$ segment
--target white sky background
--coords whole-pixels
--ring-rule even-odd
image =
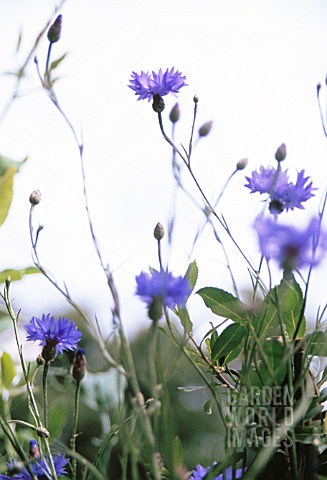
[[[326,185],[327,171],[327,142],[322,131],[316,97],[316,84],[324,81],[327,69],[327,5],[325,0],[187,0],[68,0],[64,6],[62,40],[53,46],[52,61],[68,51],[69,55],[59,68],[56,90],[61,105],[79,133],[83,132],[88,192],[92,217],[102,253],[114,272],[121,299],[124,322],[130,332],[147,323],[144,304],[134,297],[136,275],[150,266],[157,267],[156,244],[151,233],[158,220],[166,226],[172,210],[174,187],[171,171],[171,150],[161,136],[156,115],[146,101],[137,102],[133,91],[126,87],[132,71],[148,71],[174,67],[186,75],[189,86],[182,89],[178,99],[182,115],[177,127],[177,142],[188,146],[195,92],[199,98],[198,127],[207,120],[214,120],[213,132],[198,144],[193,155],[194,169],[208,197],[215,199],[238,160],[249,157],[248,169],[234,177],[217,211],[223,212],[239,244],[257,262],[259,258],[256,237],[251,226],[262,205],[258,194],[250,196],[244,185],[244,176],[261,165],[274,164],[275,149],[285,141],[288,153],[284,168],[288,166],[292,175],[303,168],[320,189],[303,211],[284,213],[280,220],[304,226],[317,210]],[[59,281],[65,280],[73,297],[97,316],[108,332],[110,327],[112,303],[90,239],[83,202],[81,173],[78,152],[68,128],[40,86],[33,62],[30,63],[27,79],[22,82],[23,97],[15,102],[0,127],[0,153],[18,160],[28,155],[29,159],[16,177],[14,201],[9,216],[0,231],[0,269],[31,265],[31,251],[28,231],[29,195],[36,187],[42,191],[43,199],[37,210],[37,217],[44,226],[39,243],[39,252],[43,264],[49,268]],[[176,227],[171,248],[164,243],[164,256],[175,275],[183,274],[190,260],[196,257],[200,272],[198,287],[215,286],[231,291],[232,287],[220,250],[208,227],[189,260],[193,238],[202,218],[195,206],[180,192],[176,205]],[[1,0],[0,32],[0,71],[5,72],[21,64],[52,11],[55,3],[44,0]],[[42,276],[32,276],[11,286],[16,308],[22,308],[22,319],[50,312],[59,315],[67,308],[63,299]],[[326,262],[314,274],[308,309],[309,317],[313,320],[317,305],[326,303]],[[245,265],[223,233],[239,287],[246,288],[251,286]],[[210,317],[200,298],[194,297],[189,304],[198,335],[206,331]],[[0,78],[0,110],[4,106],[14,85],[13,76]],[[164,115],[166,130],[170,133],[169,112],[177,99],[165,97],[166,109]],[[42,69],[46,59],[47,42],[45,37],[36,53]],[[21,28],[23,32],[21,49],[17,57],[14,51]],[[200,200],[185,171],[184,180]],[[281,274],[275,271],[274,282],[279,283]]]

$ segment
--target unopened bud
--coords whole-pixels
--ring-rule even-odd
[[[161,113],[165,108],[165,104],[163,98],[158,94],[154,94],[153,97],[153,102],[152,106],[153,110],[157,113]]]
[[[87,364],[86,360],[85,351],[83,348],[79,348],[77,351],[75,360],[73,368],[73,378],[79,382],[83,380],[87,373]]]
[[[178,103],[176,103],[172,109],[169,116],[170,120],[172,123],[176,123],[179,120],[180,116],[180,111]]]
[[[29,454],[31,458],[38,458],[40,456],[38,444],[37,444],[36,440],[30,440],[29,449]]]
[[[61,36],[62,22],[62,15],[59,15],[55,21],[50,28],[48,32],[47,37],[50,43],[53,43],[58,42]]]
[[[286,150],[286,146],[283,142],[278,148],[275,154],[275,159],[279,162],[285,160],[287,154]]]
[[[158,222],[154,230],[154,236],[156,240],[160,241],[164,236],[165,232],[163,227],[161,223],[159,222]]]
[[[244,159],[239,160],[236,165],[237,170],[241,170],[245,169],[248,163],[248,159],[246,158],[242,158]]]
[[[40,190],[34,190],[30,195],[29,200],[32,205],[38,205],[40,202],[42,198],[42,196]]]
[[[41,366],[45,364],[45,361],[41,354],[39,355],[38,356],[36,360],[37,365],[40,366]]]
[[[194,95],[193,100],[193,101],[196,105],[199,101],[198,97],[196,96],[198,95]]]
[[[208,121],[201,126],[199,130],[199,135],[200,137],[204,137],[208,135],[211,130],[213,123],[212,121]]]
[[[38,427],[36,430],[36,433],[38,437],[48,438],[50,437],[50,433],[49,432],[46,428],[42,427]]]

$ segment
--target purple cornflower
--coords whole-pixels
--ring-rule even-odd
[[[200,464],[196,465],[196,470],[192,470],[192,474],[189,478],[189,480],[202,480],[209,471],[210,471],[211,467],[202,467]],[[232,467],[230,467],[226,469],[225,473],[220,474],[212,480],[232,480],[233,478],[233,472]],[[235,478],[237,479],[242,478],[242,471],[243,470],[240,469],[236,470],[236,474]]]
[[[151,275],[143,272],[138,276],[136,278],[137,287],[136,290],[136,295],[140,296],[143,301],[148,305],[150,319],[157,320],[162,317],[162,306],[164,305],[170,308],[184,305],[191,291],[188,280],[182,277],[174,277],[170,272],[162,271],[159,272],[154,270]]]
[[[169,70],[168,67],[164,74],[161,68],[158,73],[152,72],[152,75],[143,71],[141,71],[140,75],[135,72],[132,72],[132,78],[129,80],[130,84],[128,87],[135,91],[135,95],[139,96],[138,100],[148,99],[148,101],[152,100],[154,95],[158,95],[162,97],[170,93],[175,94],[179,93],[180,88],[187,85],[185,84],[186,77],[179,72],[175,72],[174,67]]]
[[[7,464],[9,472],[8,470],[9,475],[0,474],[0,480],[13,480],[11,479],[20,480],[31,480],[32,477],[26,467],[23,467],[23,464],[16,462],[13,459],[12,462]],[[30,468],[33,473],[37,478],[39,480],[46,480],[52,478],[50,469],[48,461],[43,458],[40,462],[36,461],[30,464]],[[53,462],[56,474],[59,477],[67,474],[65,467],[68,462],[64,455],[58,454],[52,457]]]
[[[286,270],[292,270],[308,265],[312,266],[318,264],[322,256],[322,250],[327,250],[327,238],[325,233],[321,232],[321,222],[317,219],[312,219],[305,230],[299,230],[293,226],[280,225],[270,220],[258,217],[254,225],[259,237],[260,248],[263,255],[267,260],[272,259],[277,260],[282,268]]]
[[[268,194],[270,198],[269,209],[271,213],[278,214],[285,210],[294,210],[294,208],[304,209],[302,203],[306,201],[314,195],[312,192],[317,189],[312,186],[312,182],[309,182],[310,177],[305,177],[304,170],[297,173],[297,179],[295,184],[289,181],[287,170],[282,171],[280,167],[276,168],[270,166],[266,168],[261,165],[259,172],[253,171],[251,177],[245,177],[248,182],[245,186],[251,190],[251,193],[259,192],[261,194]]]
[[[40,341],[39,345],[43,346],[42,357],[47,361],[52,361],[58,353],[62,353],[66,350],[71,350],[75,349],[82,335],[77,328],[74,322],[66,318],[60,317],[58,321],[52,316],[43,314],[41,319],[34,317],[30,320],[30,324],[25,326],[25,328],[28,334],[27,341]]]

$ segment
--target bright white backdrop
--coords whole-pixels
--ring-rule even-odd
[[[157,265],[155,241],[152,236],[153,227],[160,220],[165,226],[171,215],[174,189],[171,172],[170,149],[161,136],[155,115],[147,102],[139,102],[127,85],[131,71],[166,69],[173,66],[187,76],[188,87],[182,89],[178,99],[182,113],[177,132],[178,140],[187,146],[191,124],[194,93],[199,97],[198,125],[210,119],[215,123],[211,135],[199,143],[194,153],[194,168],[209,197],[214,199],[239,159],[249,157],[247,173],[263,164],[272,163],[276,147],[285,141],[288,151],[287,164],[293,174],[304,167],[319,189],[316,197],[308,203],[307,212],[286,213],[283,218],[301,225],[316,211],[326,186],[327,170],[327,141],[323,136],[316,98],[316,84],[324,81],[327,70],[327,6],[325,0],[138,0],[67,0],[62,10],[63,28],[61,41],[53,46],[53,60],[68,51],[67,57],[58,70],[59,80],[55,88],[61,105],[84,140],[87,181],[91,212],[102,253],[114,272],[122,303],[123,318],[130,333],[146,322],[145,308],[134,296],[136,273]],[[39,245],[41,259],[60,281],[64,279],[76,300],[96,315],[108,332],[110,328],[110,297],[90,239],[84,208],[78,153],[70,132],[40,86],[32,61],[22,85],[22,97],[15,102],[0,126],[0,153],[18,159],[28,155],[29,159],[16,177],[14,201],[9,216],[0,233],[0,268],[21,267],[31,263],[28,227],[29,193],[37,187],[44,197],[37,211],[39,220],[44,226]],[[53,10],[54,2],[43,0],[1,0],[0,72],[17,69]],[[221,203],[221,208],[239,242],[254,260],[258,258],[256,239],[251,227],[254,217],[261,209],[258,197],[249,195],[244,186],[244,171],[234,179]],[[49,311],[59,315],[67,307],[60,296],[42,276],[33,276],[13,285],[15,306],[22,309],[23,319]],[[182,274],[187,266],[194,235],[202,216],[181,193],[176,202],[176,226],[172,247],[164,255],[174,273]],[[208,227],[192,254],[200,268],[199,286],[214,285],[230,290],[231,285],[221,252]],[[326,303],[325,263],[315,274],[309,305],[312,320],[317,305]],[[240,287],[250,287],[246,267],[231,246],[228,250]],[[197,330],[204,332],[209,318],[197,297],[191,303]],[[14,77],[1,76],[1,110],[14,86]],[[44,38],[37,52],[39,63],[44,66],[48,44]],[[165,119],[176,99],[166,97]],[[23,31],[19,55],[15,52],[19,31]],[[185,175],[186,184],[195,192]]]

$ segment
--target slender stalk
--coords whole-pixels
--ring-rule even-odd
[[[79,412],[79,402],[81,386],[81,382],[77,380],[75,394],[74,410],[73,423],[70,444],[71,449],[75,452],[76,446],[76,436],[78,420]],[[73,480],[76,480],[76,475],[77,463],[76,458],[73,458],[72,463],[72,476]]]
[[[47,380],[49,369],[50,363],[49,361],[45,361],[43,371],[43,407],[44,421],[44,425],[47,430],[48,427],[48,389]]]

